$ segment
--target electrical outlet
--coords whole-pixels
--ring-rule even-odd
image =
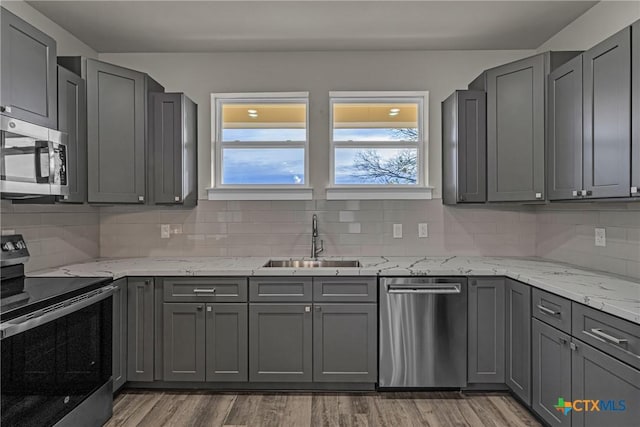
[[[402,238],[402,224],[393,224],[393,238]]]
[[[428,223],[419,223],[418,226],[418,237],[421,238],[427,238],[428,236]]]
[[[161,224],[161,237],[162,239],[166,239],[170,238],[170,224]]]
[[[602,247],[606,247],[606,229],[604,228],[595,228],[595,246]]]
[[[174,224],[170,225],[170,234],[182,234],[183,230],[182,224]]]

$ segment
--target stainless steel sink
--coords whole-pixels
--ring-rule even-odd
[[[361,265],[359,261],[355,260],[316,260],[318,261],[310,260],[270,260],[263,266],[266,267],[295,268],[331,268],[360,267]]]

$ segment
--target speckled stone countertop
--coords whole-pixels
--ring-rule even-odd
[[[376,276],[506,276],[628,320],[640,324],[640,282],[616,276],[534,258],[488,257],[451,256],[447,257],[350,257],[360,261],[362,267],[297,269],[293,268],[263,268],[268,258],[258,257],[173,257],[114,259],[100,259],[92,262],[70,265],[54,269],[32,272],[28,276],[83,276],[87,277],[104,276],[116,278],[128,276]]]

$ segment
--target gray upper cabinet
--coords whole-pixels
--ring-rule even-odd
[[[58,94],[57,98],[58,106],[58,129],[67,134],[67,170],[69,193],[61,198],[60,202],[81,203],[87,201],[87,128],[86,105],[86,92],[85,81],[78,75],[58,65]]]
[[[163,308],[163,377],[165,381],[182,381],[201,382],[205,380],[205,316],[204,303],[164,303]]]
[[[154,202],[158,204],[181,204],[187,206],[194,206],[197,202],[197,105],[182,93],[154,93],[152,97],[153,125],[152,142],[153,148],[150,152],[150,165],[153,170]]]
[[[154,375],[154,305],[154,281],[150,278],[128,278],[128,307],[127,320],[128,324],[127,337],[127,380],[132,381],[154,381]]]
[[[469,278],[468,309],[468,383],[505,383],[505,284],[503,278]]]
[[[506,279],[506,385],[525,403],[530,406],[531,400],[531,287],[511,279]]]
[[[632,51],[632,61],[631,68],[632,74],[631,78],[632,90],[631,118],[632,126],[631,132],[632,140],[631,157],[632,155],[631,168],[631,195],[635,197],[640,197],[640,21],[636,21],[631,28],[632,41],[631,45]]]
[[[548,77],[548,91],[547,162],[548,200],[563,200],[574,199],[582,195],[583,179],[583,128],[582,123],[583,101],[582,97],[583,87],[582,75],[583,71],[582,56],[578,56],[554,70]]]
[[[88,137],[88,200],[92,203],[145,203],[147,199],[146,187],[147,178],[145,153],[149,122],[147,112],[150,92],[163,92],[163,87],[143,73],[88,58],[86,66]]]
[[[443,152],[442,159],[443,181],[443,200],[444,204],[469,203],[480,203],[486,201],[486,94],[482,91],[465,90],[455,92],[442,103],[442,112]]]
[[[206,381],[229,382],[244,382],[248,380],[248,305],[244,303],[225,303],[221,304],[206,304]]]
[[[631,55],[631,29],[627,28],[585,52],[583,66],[584,82],[583,89],[584,107],[583,111],[584,141],[584,189],[588,198],[630,197],[630,163],[631,137],[630,133]]]
[[[487,196],[489,202],[514,201],[531,201],[545,199],[545,159],[544,155],[545,143],[545,55],[541,54],[486,71],[487,99]]]
[[[577,427],[615,426],[626,427],[637,426],[640,418],[640,406],[637,399],[640,395],[640,371],[615,359],[608,355],[574,338],[572,357],[572,397],[573,401],[588,399],[600,400],[599,411],[572,411],[572,426]]]
[[[127,380],[127,318],[127,294],[127,279],[123,278],[112,282],[115,289],[113,296],[113,323],[112,328],[113,334],[112,343],[113,353],[112,360],[113,390],[114,392],[121,388]]]
[[[5,115],[50,128],[55,129],[57,125],[57,89],[56,66],[57,45],[55,40],[10,12],[4,8],[0,8],[1,34],[0,40],[1,62],[2,66],[0,90],[0,112]]]
[[[566,415],[554,408],[560,397],[568,402],[572,400],[571,387],[572,387],[571,362],[570,336],[565,333],[542,322],[537,319],[532,319],[532,392],[531,407],[549,426],[571,426],[571,413]]]
[[[318,382],[342,382],[375,383],[377,379],[377,304],[366,304],[351,303],[347,304],[314,304],[313,335],[313,381]]]
[[[312,319],[311,304],[254,304],[249,304],[249,378],[251,382],[312,382]]]

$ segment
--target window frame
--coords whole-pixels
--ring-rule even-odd
[[[426,165],[428,165],[428,137],[429,133],[428,122],[429,91],[330,91],[329,96],[330,163],[330,179],[326,197],[334,199],[343,199],[357,195],[367,198],[380,198],[376,195],[401,190],[397,195],[401,198],[425,198],[425,189],[431,189],[428,185],[428,173]],[[334,104],[346,103],[405,102],[403,101],[417,101],[419,110],[418,115],[418,141],[412,144],[384,141],[368,141],[364,142],[334,141]],[[336,184],[335,179],[335,166],[336,148],[417,148],[418,154],[417,176],[415,184]],[[413,196],[411,189],[418,190]],[[427,196],[430,198],[430,191]]]
[[[309,167],[309,92],[245,92],[241,93],[211,93],[211,164],[212,168],[211,177],[212,186],[208,189],[209,199],[220,200],[270,200],[280,198],[310,199],[312,188],[310,184]],[[245,103],[250,104],[262,102],[268,104],[287,103],[294,103],[305,104],[305,141],[246,141],[242,142],[232,141],[228,142],[222,141],[222,104],[227,103]],[[255,149],[304,148],[304,184],[223,184],[222,180],[223,172],[223,161],[222,154],[224,148],[245,149]]]

